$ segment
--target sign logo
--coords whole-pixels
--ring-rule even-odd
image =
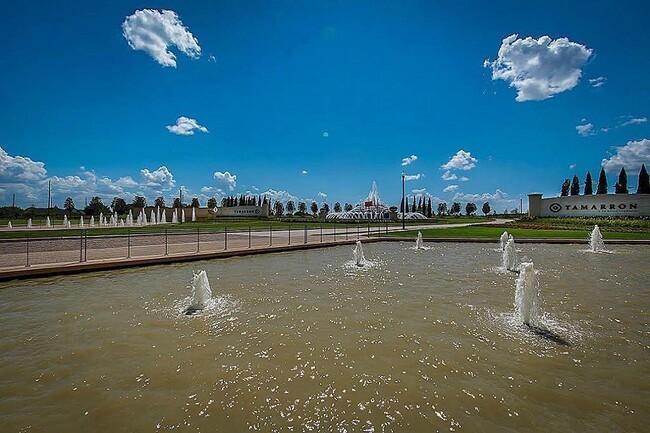
[[[560,204],[558,203],[552,203],[549,207],[550,211],[554,212],[555,213],[559,212],[562,208]]]

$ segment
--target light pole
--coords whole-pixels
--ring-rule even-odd
[[[401,172],[402,180],[402,228],[404,231],[405,227],[405,213],[406,209],[405,196],[405,172]]]

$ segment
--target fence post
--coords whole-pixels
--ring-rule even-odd
[[[291,243],[291,227],[289,224],[288,229],[288,245],[292,244]]]
[[[227,226],[224,226],[224,251],[227,250],[227,236],[228,238]]]
[[[272,226],[271,224],[269,233],[270,237],[270,241],[269,246],[272,246]]]
[[[304,229],[304,242],[306,245],[307,241],[307,227],[305,224]]]
[[[87,246],[87,242],[88,236],[87,234],[88,230],[87,229],[83,232],[85,232],[84,239],[84,262],[87,262],[87,250],[88,250]]]
[[[360,236],[360,224],[357,224],[357,240],[359,240]]]
[[[321,223],[320,228],[320,241],[322,244],[323,240],[323,227]]]
[[[26,233],[26,267],[30,267],[30,263],[29,258],[30,260],[29,253],[29,248],[30,242],[29,233]]]
[[[346,223],[345,228],[345,238],[347,242],[348,239],[348,226]]]
[[[130,233],[130,229],[127,229],[127,258],[131,258],[131,242]]]
[[[251,248],[251,227],[249,224],[248,233],[248,248]]]
[[[165,255],[168,255],[168,230],[169,229],[165,228]]]
[[[336,226],[334,226],[333,231],[333,239],[335,243],[336,240]]]
[[[80,230],[80,258],[79,262],[81,263],[83,260],[83,230]]]
[[[197,253],[201,252],[200,251],[200,227],[197,227]]]
[[[368,235],[367,237],[370,237],[370,221],[368,221],[367,231]]]

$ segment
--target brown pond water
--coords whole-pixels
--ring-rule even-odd
[[[487,431],[645,431],[650,420],[649,246],[615,246],[613,254],[589,254],[576,245],[519,245],[519,255],[531,258],[539,272],[544,327],[571,344],[565,346],[533,334],[515,320],[513,305],[516,275],[498,270],[502,255],[493,245],[436,244],[424,251],[415,251],[412,244],[392,243],[366,244],[365,255],[372,263],[360,269],[351,264],[352,246],[9,283],[0,285],[0,432],[114,432],[371,431],[378,432]],[[209,309],[191,317],[182,314],[189,301],[192,271],[206,269],[215,300]]]

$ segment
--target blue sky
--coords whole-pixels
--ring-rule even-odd
[[[130,201],[134,195],[145,195],[150,203],[160,194],[171,200],[182,187],[204,205],[208,197],[249,191],[286,199],[356,203],[365,197],[374,179],[385,202],[398,205],[401,195],[401,171],[413,177],[406,187],[408,194],[428,194],[436,201],[489,202],[498,210],[515,208],[530,191],[556,195],[564,178],[591,172],[595,180],[602,165],[608,170],[610,191],[623,164],[627,169],[631,190],[635,192],[639,165],[650,161],[650,81],[650,30],[645,22],[650,12],[646,2],[546,2],[542,8],[515,2],[352,1],[108,2],[42,2],[8,3],[0,17],[0,47],[3,54],[0,83],[0,205],[9,205],[15,192],[18,206],[47,205],[47,180],[54,184],[54,203],[60,206],[71,195],[78,207],[95,194],[110,202],[115,194]]]

